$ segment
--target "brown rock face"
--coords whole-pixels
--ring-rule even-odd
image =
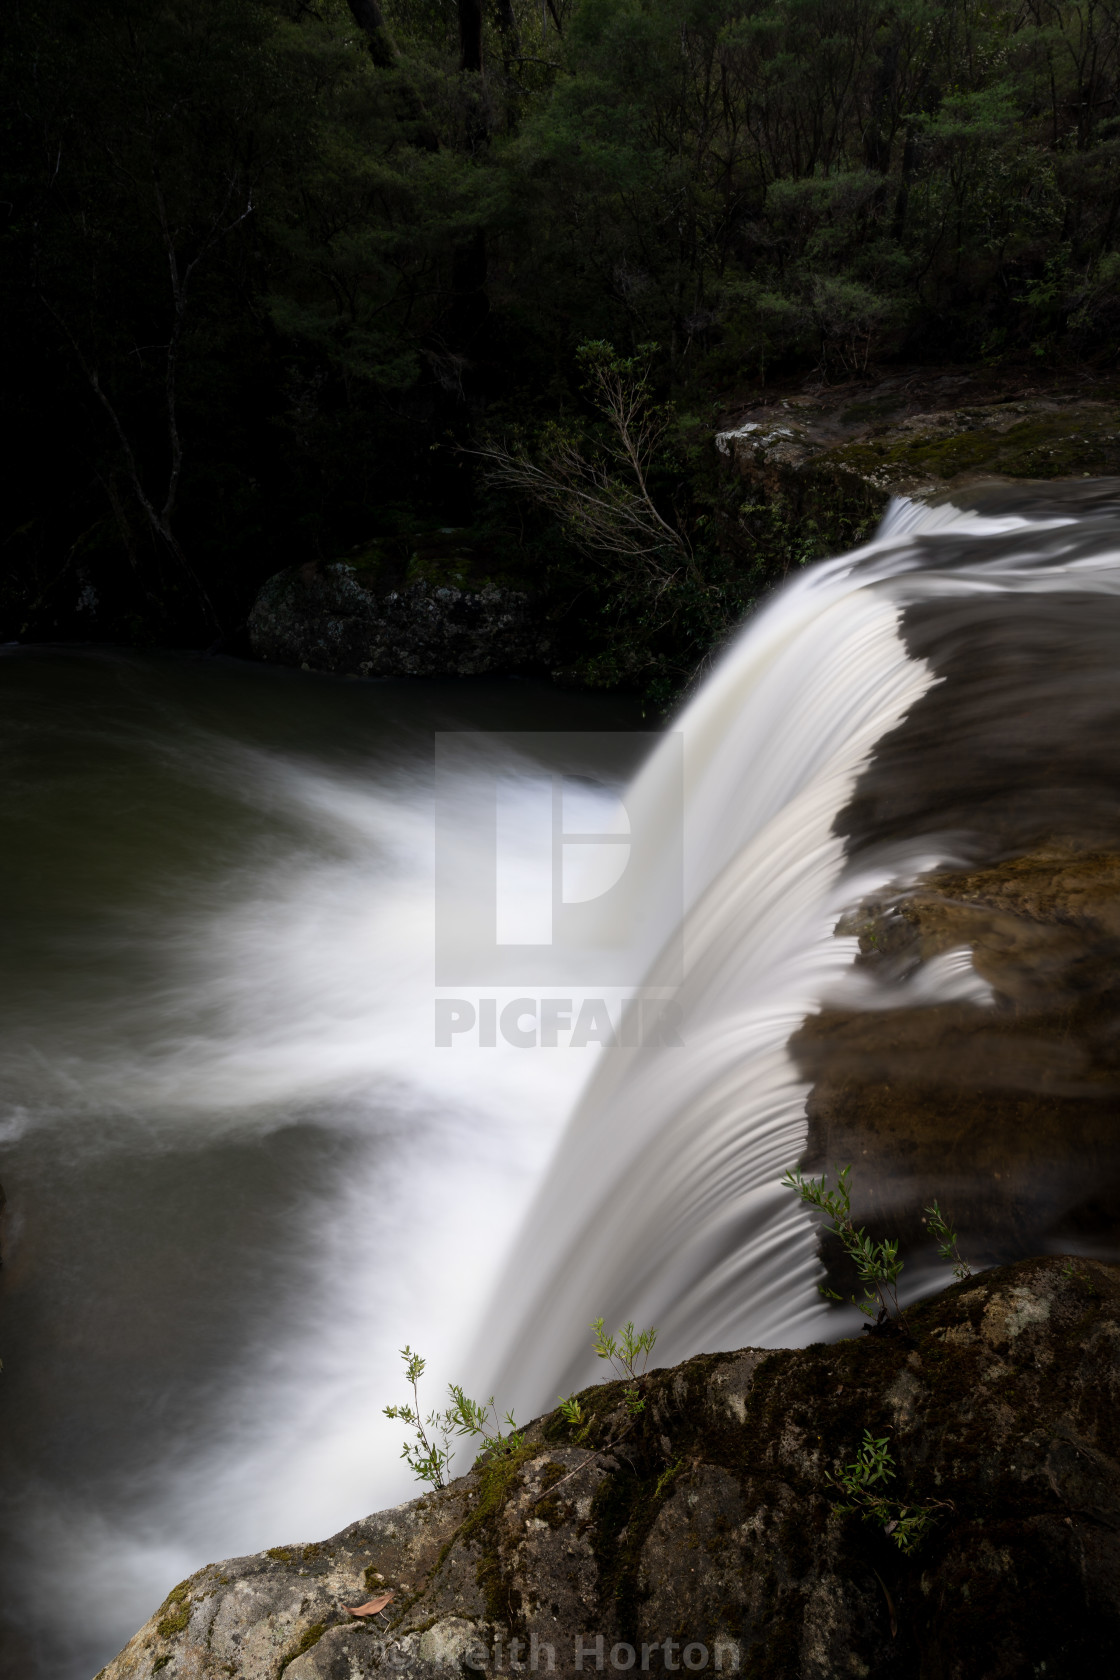
[[[812,1080],[806,1169],[831,1173],[852,1162],[856,1218],[916,1246],[924,1242],[922,1208],[935,1195],[955,1219],[966,1251],[984,1263],[1067,1243],[1105,1255],[1116,1253],[1120,1238],[1120,855],[1055,848],[970,872],[939,872],[905,895],[865,905],[840,930],[859,935],[864,973],[891,981],[913,978],[924,966],[956,951],[993,990],[992,1004],[961,1002],[855,1011],[827,1010],[807,1021],[792,1046],[804,1077]],[[840,1282],[850,1282],[838,1256],[828,1248],[829,1265]]]
[[[536,1422],[522,1449],[406,1506],[356,1523],[323,1545],[294,1546],[205,1568],[179,1587],[98,1680],[355,1680],[389,1673],[427,1680],[474,1674],[716,1672],[796,1680],[1000,1680],[1037,1675],[1066,1680],[1111,1673],[1120,1644],[1120,1269],[1095,1261],[1031,1260],[968,1280],[909,1312],[907,1335],[863,1337],[829,1347],[702,1356],[646,1379],[645,1410],[632,1419],[616,1383],[583,1397],[591,1421],[577,1438],[557,1413]],[[904,1555],[877,1523],[847,1511],[830,1479],[852,1460],[866,1429],[889,1440],[896,1471],[886,1490],[905,1505],[930,1508],[933,1522],[915,1553]],[[344,1609],[391,1588],[396,1595],[381,1618],[357,1624]]]

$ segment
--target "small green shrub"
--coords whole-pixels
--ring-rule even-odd
[[[448,1384],[452,1404],[442,1411],[433,1411],[424,1418],[419,1405],[418,1386],[427,1362],[407,1345],[401,1352],[406,1378],[413,1390],[413,1404],[393,1405],[384,1408],[384,1416],[404,1422],[413,1432],[413,1439],[404,1441],[401,1454],[417,1477],[438,1489],[447,1486],[447,1471],[453,1455],[452,1440],[457,1437],[481,1438],[483,1445],[476,1457],[476,1463],[511,1454],[523,1444],[523,1432],[518,1429],[512,1412],[499,1421],[493,1395],[484,1405],[472,1400],[459,1385]],[[503,1432],[502,1421],[509,1432]]]
[[[898,1257],[898,1239],[885,1239],[877,1243],[868,1236],[865,1229],[855,1227],[851,1217],[850,1176],[852,1170],[850,1165],[839,1173],[835,1190],[828,1190],[826,1177],[805,1179],[797,1168],[789,1169],[781,1181],[783,1186],[795,1191],[804,1203],[826,1214],[835,1233],[855,1266],[864,1291],[863,1299],[850,1298],[861,1311],[880,1325],[893,1321],[904,1324],[904,1318],[898,1303],[897,1282],[904,1264]],[[844,1298],[821,1285],[820,1293],[838,1302]]]
[[[461,1386],[451,1384],[449,1388],[454,1402],[447,1414],[457,1435],[480,1438],[483,1444],[476,1458],[475,1463],[512,1454],[520,1448],[524,1440],[524,1431],[518,1428],[512,1412],[507,1412],[500,1421],[493,1396],[481,1406],[466,1396]],[[501,1423],[506,1424],[507,1432],[502,1432]]]
[[[938,1253],[940,1258],[952,1263],[954,1276],[958,1281],[972,1276],[972,1268],[960,1255],[957,1244],[957,1234],[955,1229],[946,1222],[936,1199],[924,1210],[931,1231],[938,1242]]]
[[[867,1428],[854,1460],[842,1468],[838,1475],[829,1477],[830,1484],[844,1495],[844,1502],[837,1507],[841,1512],[857,1514],[865,1520],[877,1524],[905,1554],[916,1550],[935,1518],[935,1510],[947,1506],[948,1502],[938,1501],[931,1505],[904,1504],[886,1492],[886,1486],[896,1476],[896,1467],[889,1446],[889,1436],[875,1438]]]
[[[874,1242],[863,1228],[856,1228],[851,1217],[850,1177],[852,1169],[850,1165],[840,1172],[835,1190],[828,1190],[826,1177],[805,1179],[797,1168],[789,1170],[780,1182],[797,1193],[804,1203],[824,1213],[853,1263],[864,1287],[864,1299],[851,1301],[881,1325],[892,1320],[904,1325],[905,1321],[898,1303],[897,1281],[904,1264],[898,1257],[898,1239]],[[956,1229],[947,1222],[936,1199],[924,1209],[925,1220],[938,1244],[939,1257],[952,1263],[954,1275],[959,1281],[972,1276],[972,1268],[960,1255]],[[818,1291],[827,1298],[839,1302],[844,1298],[822,1284]]]
[[[641,1393],[641,1385],[649,1355],[655,1344],[657,1332],[652,1328],[637,1333],[633,1321],[629,1321],[614,1335],[605,1334],[604,1321],[601,1316],[590,1326],[595,1334],[595,1351],[598,1358],[610,1361],[619,1377],[627,1382],[625,1397],[628,1410],[634,1416],[645,1409],[645,1401]]]
[[[564,1420],[574,1428],[580,1428],[586,1423],[586,1416],[579,1400],[574,1396],[566,1397],[560,1396],[558,1408]]]
[[[405,1365],[405,1375],[412,1388],[415,1404],[393,1405],[384,1407],[384,1416],[402,1422],[412,1430],[414,1439],[403,1442],[401,1454],[418,1479],[440,1489],[446,1485],[446,1472],[452,1455],[450,1444],[452,1431],[446,1423],[445,1414],[433,1412],[424,1418],[419,1407],[418,1384],[427,1362],[407,1345],[400,1353]]]
[[[412,1388],[414,1402],[383,1407],[385,1417],[402,1422],[412,1430],[412,1438],[404,1441],[401,1454],[418,1479],[439,1490],[447,1486],[447,1474],[454,1452],[452,1441],[457,1437],[472,1437],[483,1441],[474,1461],[475,1466],[514,1454],[524,1444],[524,1430],[519,1428],[511,1411],[500,1419],[493,1395],[484,1405],[472,1400],[458,1384],[448,1384],[452,1403],[442,1411],[433,1411],[424,1416],[420,1407],[418,1386],[427,1362],[407,1345],[401,1351],[406,1380]],[[613,1336],[604,1333],[604,1320],[600,1317],[593,1325],[596,1355],[611,1362],[619,1376],[627,1382],[624,1398],[632,1418],[646,1409],[641,1389],[646,1363],[656,1340],[656,1329],[637,1331],[631,1320]],[[560,1396],[560,1414],[573,1429],[585,1429],[590,1422],[578,1398]]]

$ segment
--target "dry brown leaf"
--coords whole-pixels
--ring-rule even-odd
[[[372,1599],[357,1607],[345,1607],[350,1615],[357,1617],[373,1616],[389,1605],[395,1594],[391,1591]]]

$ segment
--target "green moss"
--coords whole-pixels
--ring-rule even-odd
[[[455,1538],[464,1540],[477,1539],[483,1549],[476,1571],[476,1578],[486,1604],[488,1617],[495,1622],[515,1625],[520,1604],[520,1595],[504,1577],[495,1532],[496,1520],[511,1491],[523,1464],[539,1452],[539,1446],[527,1444],[508,1456],[487,1462],[479,1468],[477,1504]]]
[[[902,471],[918,472],[946,480],[966,472],[985,471],[1005,476],[1047,479],[1088,473],[1096,475],[1120,471],[1120,415],[1068,411],[1025,418],[1001,432],[986,426],[968,425],[947,434],[919,433],[868,439],[832,450],[820,463],[866,476],[877,475],[889,479]]]
[[[273,1560],[289,1565],[294,1564],[297,1560],[297,1548],[280,1546],[268,1549],[266,1555]]]
[[[654,1492],[654,1498],[660,1500],[662,1496],[683,1467],[683,1459],[678,1458],[663,1471],[657,1482]]]
[[[168,1639],[184,1630],[188,1624],[190,1607],[189,1603],[185,1603],[176,1610],[163,1616],[157,1625],[157,1632],[161,1638]]]
[[[323,1636],[326,1630],[327,1624],[319,1622],[311,1625],[305,1630],[298,1643],[282,1661],[278,1673],[282,1674],[287,1667],[299,1657],[316,1645]]]
[[[168,1595],[162,1607],[163,1614],[157,1625],[157,1631],[160,1637],[166,1639],[172,1637],[185,1629],[189,1620],[191,1587],[189,1579],[178,1584]]]
[[[565,1480],[570,1473],[570,1468],[551,1461],[545,1467],[542,1476],[542,1493],[534,1507],[534,1516],[546,1522],[550,1528],[556,1529],[565,1525],[570,1507],[558,1494],[548,1498],[548,1490]]]
[[[642,1552],[652,1527],[670,1492],[674,1475],[639,1451],[633,1455],[638,1470],[630,1463],[622,1463],[603,1480],[592,1503],[592,1550],[598,1564],[601,1601],[615,1603],[623,1638],[633,1642],[638,1639],[640,1609],[644,1594],[639,1579]]]

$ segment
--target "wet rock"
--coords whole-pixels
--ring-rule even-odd
[[[357,1523],[322,1545],[294,1546],[205,1568],[178,1587],[99,1680],[279,1680],[355,1680],[389,1673],[427,1680],[473,1675],[611,1672],[737,1672],[768,1680],[882,1680],[903,1675],[940,1680],[986,1680],[1044,1674],[1052,1680],[1109,1672],[1120,1641],[1120,1269],[1096,1261],[1034,1260],[972,1278],[909,1312],[905,1334],[851,1339],[829,1347],[705,1355],[647,1378],[645,1411],[632,1418],[615,1383],[583,1396],[590,1422],[577,1437],[556,1413],[535,1423],[520,1451],[407,1505]],[[851,1461],[866,1429],[889,1440],[895,1469],[887,1488],[898,1501],[929,1510],[931,1525],[914,1554],[902,1553],[878,1522],[849,1511],[831,1480]],[[385,1588],[396,1595],[380,1619],[358,1625],[344,1609]]]
[[[1120,1249],[1120,854],[1056,846],[980,868],[932,873],[911,890],[862,903],[836,930],[859,938],[858,972],[873,987],[862,1008],[828,1008],[807,1020],[790,1045],[803,1077],[811,1083],[806,1171],[830,1173],[852,1164],[855,1219],[932,1257],[922,1210],[935,1196],[957,1224],[963,1249],[983,1264],[1042,1249],[1072,1247],[1108,1258]],[[953,974],[978,980],[973,997],[931,1002],[953,984]],[[841,1257],[825,1243],[834,1283],[846,1293],[851,1280]]]
[[[378,572],[339,560],[328,564],[310,563],[278,573],[262,587],[249,616],[249,637],[255,657],[275,663],[358,677],[413,676],[463,676],[516,671],[538,667],[547,658],[548,640],[526,593],[487,581],[455,583],[425,576],[386,588]]]
[[[850,493],[926,495],[981,477],[1043,479],[1114,474],[1120,469],[1120,393],[1114,384],[1080,375],[1062,382],[972,369],[901,372],[877,381],[796,392],[753,403],[716,435],[717,448],[749,478],[778,480],[790,474],[847,484]]]

